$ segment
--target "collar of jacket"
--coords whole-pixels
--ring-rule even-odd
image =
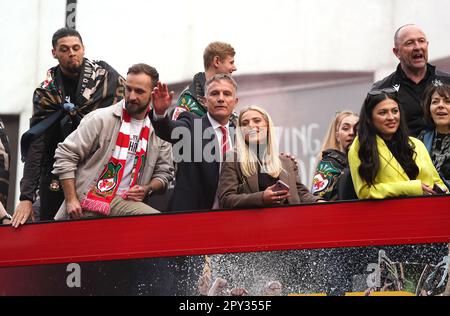
[[[395,81],[397,81],[396,84],[400,84],[399,80],[401,79],[404,80],[410,80],[406,75],[403,70],[400,63],[399,63],[396,70],[396,75],[398,79]],[[427,64],[427,71],[424,78],[423,77],[422,81],[427,81],[430,76],[435,75],[436,71],[436,67],[428,63]]]
[[[120,101],[114,105],[111,105],[114,107],[113,111],[113,115],[118,117],[122,118],[123,112],[122,114],[122,109],[124,105],[125,100],[122,100]]]

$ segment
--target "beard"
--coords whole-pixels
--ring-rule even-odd
[[[132,116],[141,114],[147,111],[148,105],[149,103],[142,104],[140,103],[131,103],[128,101],[125,102],[125,107],[129,115]]]
[[[78,75],[82,72],[83,64],[83,60],[79,61],[79,60],[74,61],[70,61],[66,63],[61,64],[61,61],[60,63],[61,67],[63,67],[65,71],[71,74],[78,74]]]

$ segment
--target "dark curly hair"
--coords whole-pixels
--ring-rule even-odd
[[[380,166],[379,156],[376,139],[378,132],[373,123],[373,110],[379,103],[387,99],[391,99],[398,104],[400,104],[395,94],[380,91],[380,93],[373,95],[369,92],[365,100],[361,109],[358,131],[358,136],[360,145],[358,155],[361,162],[358,171],[360,176],[369,186],[373,185]],[[408,175],[411,180],[416,179],[419,170],[414,160],[416,154],[414,150],[414,144],[409,142],[408,131],[399,105],[400,115],[401,115],[399,127],[391,139],[387,144],[392,153]]]
[[[431,105],[432,97],[434,93],[438,93],[439,96],[445,98],[450,98],[450,85],[440,83],[436,83],[427,87],[425,91],[425,95],[422,106],[424,110],[424,114],[427,125],[428,128],[432,129],[436,128],[435,122],[434,122],[432,118],[430,109]]]
[[[78,31],[74,30],[76,29],[66,28],[61,28],[54,33],[52,37],[52,44],[53,48],[56,48],[58,40],[62,38],[71,36],[79,38],[79,39],[82,45],[83,43],[83,41],[81,36]]]

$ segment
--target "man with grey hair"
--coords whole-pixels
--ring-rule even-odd
[[[169,93],[167,85],[159,83],[152,94],[154,108],[150,114],[151,120],[157,135],[164,140],[174,144],[174,161],[178,162],[175,188],[169,204],[169,210],[174,211],[211,209],[218,208],[217,191],[220,168],[225,152],[232,148],[233,133],[230,129],[230,117],[238,102],[236,82],[227,74],[216,74],[205,83],[205,103],[207,107],[207,113],[201,118],[188,111],[183,112],[176,121],[171,120],[167,113],[173,97],[173,92]]]
[[[450,74],[445,73],[436,69],[436,67],[428,63],[428,45],[429,43],[425,34],[419,27],[413,24],[407,24],[402,26],[395,32],[393,52],[400,62],[395,72],[383,79],[377,82],[372,86],[372,90],[377,90],[387,88],[394,88],[398,93],[398,97],[403,114],[408,126],[410,135],[416,137],[425,128],[424,113],[421,105],[426,87],[432,84],[437,84],[450,83]]]

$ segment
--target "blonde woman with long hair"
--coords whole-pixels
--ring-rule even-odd
[[[0,204],[0,225],[3,225],[10,224],[11,219],[12,217],[8,214],[3,205],[1,201]]]
[[[262,108],[258,106],[249,106],[241,111],[238,120],[236,135],[236,150],[227,156],[227,160],[222,166],[218,192],[220,206],[225,208],[258,207],[278,205],[297,204],[303,202],[315,202],[321,199],[312,195],[306,186],[300,182],[297,167],[291,159],[280,155],[277,147],[274,124],[268,113]],[[279,179],[288,187],[280,186]]]
[[[333,201],[338,199],[338,187],[339,179],[343,173],[344,169],[348,167],[347,152],[356,135],[356,126],[359,120],[359,116],[355,113],[351,111],[346,110],[337,113],[331,123],[323,142],[322,147],[317,157],[318,164],[313,178],[312,193],[328,201]]]

